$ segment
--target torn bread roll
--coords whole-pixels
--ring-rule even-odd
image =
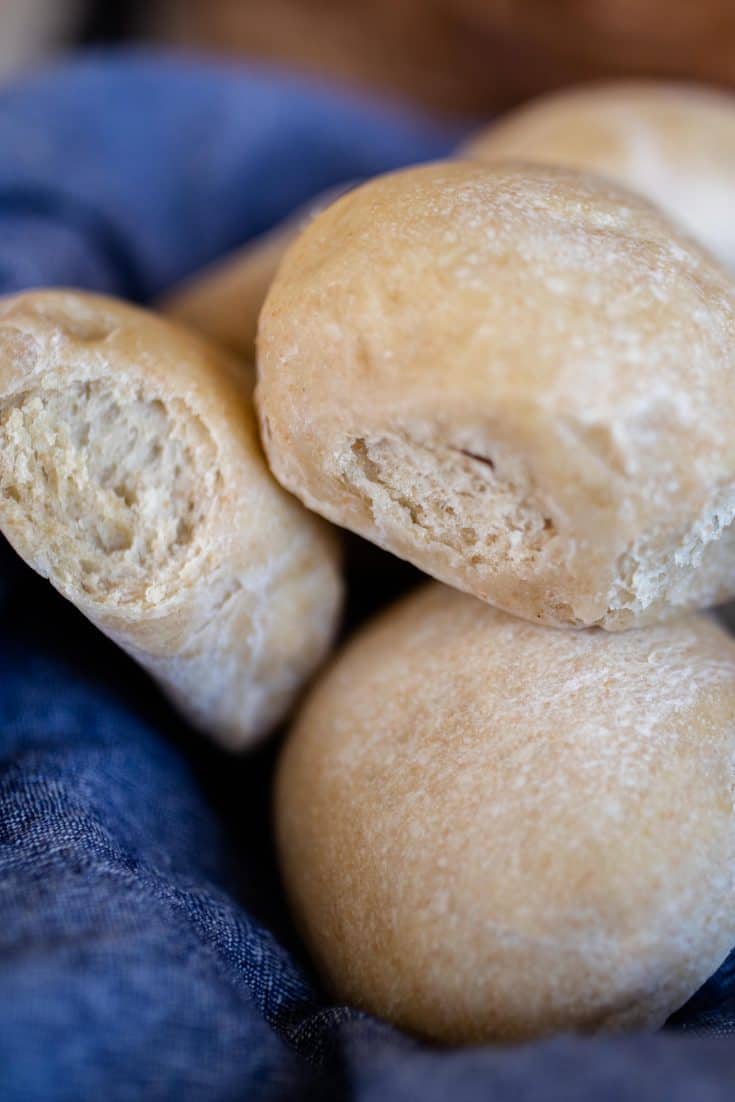
[[[285,220],[230,255],[215,262],[168,291],[158,304],[158,308],[168,316],[188,325],[249,361],[254,361],[258,317],[270,285],[287,248],[313,217],[352,185],[344,185],[320,194]]]
[[[735,943],[735,642],[704,613],[629,633],[555,632],[518,620],[434,582],[388,611],[354,639],[311,693],[281,754],[276,785],[277,842],[284,880],[296,920],[322,974],[337,997],[422,1036],[454,1044],[525,1040],[564,1031],[615,1031],[659,1027],[717,968]]]
[[[258,342],[258,404],[263,440],[273,472],[308,507],[372,540],[432,575],[516,615],[551,625],[623,629],[724,599],[735,593],[735,289],[725,270],[646,201],[599,178],[561,169],[500,164],[487,165],[436,163],[378,178],[343,197],[316,218],[286,254],[262,311]]]
[[[262,457],[252,407],[250,374],[214,347],[147,312],[109,298],[70,291],[40,291],[0,301],[0,528],[19,554],[152,675],[189,720],[229,748],[244,748],[269,731],[285,714],[301,686],[327,652],[337,624],[341,592],[337,549],[327,526],[307,512],[275,484]]]
[[[511,113],[479,134],[461,148],[458,155],[487,163],[507,159],[562,165],[603,174],[654,200],[731,268],[735,269],[735,221],[732,210],[735,181],[735,96],[701,87],[650,81],[594,85],[545,96]]]

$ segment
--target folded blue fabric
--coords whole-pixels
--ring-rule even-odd
[[[735,1031],[735,956],[677,1016],[670,1031],[654,1036],[558,1040],[515,1048],[443,1052],[421,1044],[357,1011],[334,1005],[320,989],[289,925],[271,850],[268,800],[274,748],[233,763],[185,729],[140,671],[4,548],[0,548],[0,1070],[2,1102],[347,1098],[379,1102],[425,1099],[580,1102],[591,1099],[730,1102],[735,1081],[735,1049],[725,1034]],[[323,187],[444,152],[455,135],[416,117],[277,74],[137,53],[86,57],[0,91],[0,291],[49,282],[85,286],[143,299],[262,229]]]
[[[145,299],[227,250],[280,220],[294,207],[326,187],[445,153],[451,134],[415,116],[265,70],[235,68],[142,53],[93,56],[39,74],[0,90],[0,213],[3,239],[29,234],[29,246],[2,248],[0,288],[62,281]],[[20,231],[13,230],[14,219],[22,219]]]

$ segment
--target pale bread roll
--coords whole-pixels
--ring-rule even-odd
[[[317,217],[288,251],[260,316],[256,402],[271,469],[308,507],[396,553],[438,578],[519,616],[556,626],[600,625],[615,631],[724,599],[735,592],[735,295],[726,271],[646,201],[596,177],[536,166],[439,163],[381,177],[346,195]]]
[[[657,202],[730,267],[735,269],[735,219],[732,212],[735,189],[735,96],[695,86],[648,82],[621,82],[570,90],[541,98],[517,110],[481,132],[458,151],[460,156],[485,162],[509,159],[562,165],[603,174]]]
[[[71,291],[40,291],[0,301],[0,528],[20,555],[145,668],[192,722],[230,748],[243,748],[270,730],[284,715],[299,689],[327,652],[337,624],[341,592],[338,553],[329,528],[302,508],[272,480],[260,448],[251,404],[251,374],[214,347],[147,312],[109,298]]]
[[[705,614],[628,633],[556,632],[521,621],[434,583],[389,610],[352,642],[313,690],[286,744],[277,775],[276,814],[280,863],[294,915],[322,974],[336,996],[420,1035],[452,1043],[520,1040],[567,1030],[594,1032],[658,1027],[713,973],[735,943],[735,643]]]

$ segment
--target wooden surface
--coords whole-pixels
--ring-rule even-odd
[[[362,87],[384,90],[449,113],[490,111],[509,106],[539,92],[583,80],[620,75],[649,75],[692,78],[735,85],[735,4],[730,0],[368,0],[206,0],[161,0],[155,31],[165,41],[202,46],[228,54],[245,54],[283,63],[312,73],[346,79]]]

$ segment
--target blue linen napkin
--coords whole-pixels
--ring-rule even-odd
[[[368,1102],[415,1100],[575,1102],[590,1099],[731,1102],[735,1074],[735,955],[660,1035],[594,1039],[564,1038],[521,1047],[445,1051],[423,1045],[358,1011],[333,1004],[320,988],[291,929],[276,873],[269,833],[269,784],[276,747],[233,762],[186,729],[135,666],[2,545],[0,555],[0,1093],[1,1102],[66,1102],[147,1100],[352,1099]],[[0,89],[0,292],[51,283],[89,287],[143,300],[270,225],[322,188],[446,152],[456,135],[417,116],[273,71],[136,52],[83,56]]]

